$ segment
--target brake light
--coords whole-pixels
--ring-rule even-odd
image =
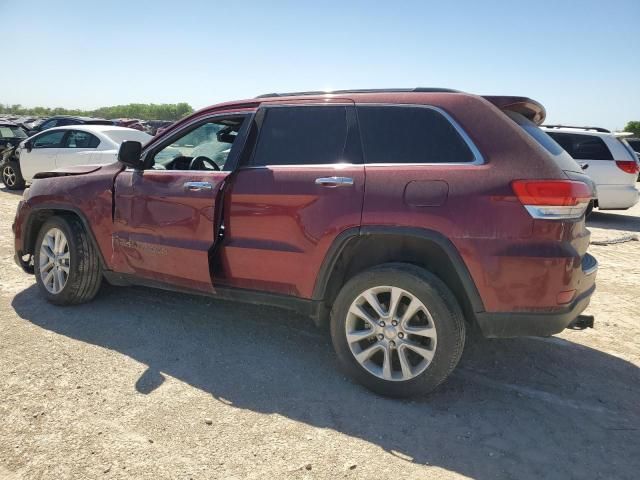
[[[638,174],[640,171],[640,166],[634,161],[616,161],[616,166],[625,172],[631,174]]]
[[[569,180],[517,180],[512,182],[513,190],[519,200],[532,217],[540,219],[576,219],[582,216],[591,200],[592,192],[588,185],[582,182]]]

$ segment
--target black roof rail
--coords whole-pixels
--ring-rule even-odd
[[[414,88],[399,88],[365,89],[352,89],[328,91],[310,91],[281,93],[273,93],[263,94],[254,98],[282,97],[297,96],[326,95],[324,94],[346,94],[369,93],[407,93],[411,92],[426,93],[462,93],[458,90],[445,88],[419,87]]]
[[[572,128],[596,131],[602,133],[612,133],[608,130],[604,128],[599,127],[579,126],[562,125],[558,124],[559,125],[541,125],[542,127],[551,128]]]

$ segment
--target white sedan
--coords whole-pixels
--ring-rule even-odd
[[[49,171],[70,165],[107,164],[115,162],[120,144],[124,141],[129,140],[140,141],[143,145],[153,137],[143,132],[129,128],[106,125],[75,125],[49,129],[21,142],[16,151],[16,156],[19,160],[19,167],[22,180],[30,183],[36,173]]]

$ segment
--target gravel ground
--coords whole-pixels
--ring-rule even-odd
[[[38,294],[33,277],[23,273],[13,262],[13,238],[10,228],[19,196],[0,188],[0,479],[132,478],[137,479],[283,478],[419,478],[442,479],[637,478],[640,467],[640,325],[636,322],[640,284],[640,241],[590,247],[600,262],[597,292],[587,312],[597,317],[594,330],[567,331],[548,339],[474,340],[468,343],[460,367],[438,391],[426,398],[403,402],[377,397],[349,381],[340,373],[327,334],[315,329],[308,320],[285,311],[140,288],[104,288],[93,303],[64,309],[46,304]],[[594,241],[640,233],[640,205],[627,212],[594,214],[590,223]]]

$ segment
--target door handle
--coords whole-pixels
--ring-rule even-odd
[[[185,182],[183,186],[186,191],[192,192],[205,191],[209,191],[213,188],[212,184],[208,182],[203,182],[193,181],[191,182]]]
[[[320,177],[315,180],[315,184],[326,187],[353,186],[354,182],[352,178],[346,177],[340,177],[335,176],[331,177]]]

